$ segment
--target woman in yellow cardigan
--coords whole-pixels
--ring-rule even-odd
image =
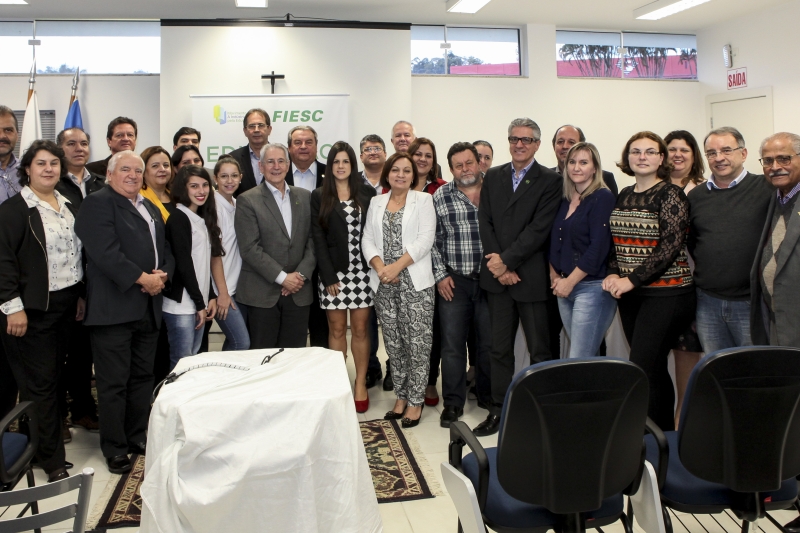
[[[144,150],[141,155],[145,165],[143,182],[141,194],[159,208],[165,224],[169,216],[169,212],[172,207],[169,188],[173,178],[173,170],[170,159],[170,154],[163,148],[159,146],[153,146]]]

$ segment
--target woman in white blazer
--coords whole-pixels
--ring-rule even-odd
[[[404,152],[397,152],[387,160],[381,175],[381,184],[390,189],[389,193],[372,198],[362,241],[362,251],[371,268],[370,284],[375,294],[376,309],[381,322],[385,347],[389,357],[397,402],[393,410],[386,413],[385,419],[402,419],[402,427],[415,427],[420,421],[429,371],[433,316],[435,299],[431,257],[430,253],[435,236],[436,218],[431,195],[412,190],[419,182],[419,175],[410,155]]]

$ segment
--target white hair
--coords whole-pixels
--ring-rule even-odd
[[[774,140],[781,139],[786,139],[790,141],[792,145],[792,148],[796,154],[800,154],[800,135],[788,132],[780,132],[772,135],[764,139],[761,143],[759,150],[759,154],[763,156],[763,150],[766,144]]]
[[[143,169],[145,165],[144,162],[140,156],[134,152],[130,150],[123,150],[112,155],[108,163],[107,168],[107,172],[112,173],[115,171],[118,161],[124,157],[131,156],[135,157],[141,164]]]
[[[391,131],[392,131],[392,136],[393,138],[395,128],[399,125],[404,124],[410,126],[412,130],[412,134],[416,137],[417,136],[415,128],[411,123],[405,120],[400,120],[394,124]]]
[[[263,146],[260,152],[259,158],[263,160],[267,151],[270,149],[281,149],[284,153],[288,163],[290,159],[288,148],[284,145],[280,143],[268,143]]]

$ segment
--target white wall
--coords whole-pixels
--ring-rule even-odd
[[[613,171],[620,185],[633,183],[632,178],[624,175],[615,166],[626,141],[634,133],[648,128],[663,136],[673,129],[686,129],[699,136],[703,129],[703,105],[698,82],[629,80],[559,79],[556,74],[555,50],[556,46],[555,27],[548,25],[527,25],[527,34],[530,77],[521,79],[412,77],[413,120],[419,136],[429,136],[436,143],[444,173],[450,178],[445,158],[448,147],[455,142],[485,139],[495,147],[495,164],[510,161],[506,140],[508,123],[516,117],[529,116],[542,128],[543,141],[536,159],[547,166],[555,166],[556,160],[552,150],[551,140],[556,128],[568,122],[581,127],[589,140],[598,146],[604,168]]]
[[[137,122],[139,137],[137,143],[138,150],[158,143],[159,121],[159,76],[125,75],[86,75],[81,77],[78,94],[81,106],[84,129],[92,136],[91,147],[91,160],[103,159],[110,154],[105,140],[108,123],[117,116],[128,116]],[[56,110],[56,133],[61,130],[67,115],[72,83],[72,75],[38,75],[36,83],[37,96],[40,110]],[[0,80],[0,103],[16,110],[25,110],[27,101],[28,75],[22,76],[3,76]]]
[[[727,70],[722,61],[722,47],[727,43],[739,51],[734,60],[734,68],[747,67],[748,77],[748,88],[773,87],[774,130],[800,133],[800,71],[797,67],[797,51],[800,46],[800,34],[797,30],[797,22],[800,18],[800,0],[795,0],[747,16],[708,27],[698,33],[698,72],[701,83],[701,98],[712,94],[736,92],[726,90]],[[751,147],[757,146],[749,142]]]
[[[287,77],[276,82],[276,94],[321,94],[346,93],[350,95],[350,143],[356,145],[367,133],[378,133],[388,141],[391,125],[399,119],[409,117],[411,111],[410,32],[401,30],[325,29],[269,27],[162,27],[161,104],[161,137],[163,146],[171,148],[173,134],[179,127],[192,124],[190,94],[270,94],[270,81],[261,79],[261,75],[274,71]],[[285,139],[273,138],[278,142],[286,143]],[[242,135],[242,145],[247,141]]]

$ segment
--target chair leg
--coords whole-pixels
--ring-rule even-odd
[[[748,533],[749,529],[750,523],[749,521],[742,519],[741,533]]]
[[[585,522],[580,513],[576,513],[572,514],[562,515],[563,521],[562,521],[559,533],[585,533]]]
[[[662,506],[662,511],[664,522],[666,533],[673,533],[673,529],[670,515],[669,514],[668,510],[666,507]]]
[[[625,533],[633,533],[633,528],[632,526],[633,522],[632,513],[630,518],[624,512],[620,518],[622,523]]]
[[[460,520],[459,518],[458,523],[458,528],[457,533],[464,533]]]

